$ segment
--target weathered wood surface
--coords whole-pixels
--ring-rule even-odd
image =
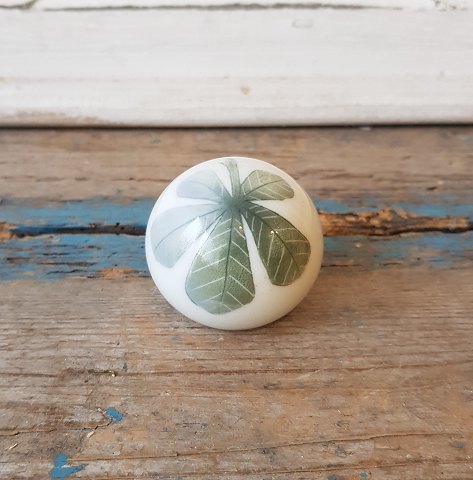
[[[62,131],[0,131],[0,321],[0,479],[105,478],[275,480],[424,479],[473,479],[473,233],[473,128],[224,130]],[[268,159],[298,178],[320,208],[328,235],[323,270],[309,297],[284,319],[258,330],[238,333],[209,330],[180,317],[157,293],[146,271],[143,249],[143,229],[153,202],[169,180],[194,163],[231,152]]]
[[[22,9],[57,10],[104,9],[124,8],[131,9],[145,9],[149,8],[160,9],[188,9],[192,8],[205,9],[218,9],[225,8],[234,10],[247,8],[256,9],[311,8],[316,9],[333,7],[350,9],[363,8],[420,10],[465,10],[473,8],[473,0],[286,0],[282,1],[268,0],[236,0],[108,0],[0,0],[0,8]]]
[[[246,126],[433,123],[471,123],[473,119],[473,0],[350,0],[233,2],[229,0],[216,1],[116,0],[64,0],[0,1],[0,61],[0,125],[7,126],[111,126]]]
[[[79,200],[100,197],[120,197],[123,204],[128,199],[154,199],[173,178],[192,165],[205,160],[231,154],[256,157],[270,161],[296,178],[312,197],[322,200],[334,199],[338,205],[333,208],[340,212],[369,207],[376,209],[404,205],[419,214],[459,214],[471,206],[473,138],[473,129],[465,127],[451,128],[398,128],[324,129],[292,128],[276,129],[102,130],[0,130],[0,163],[1,167],[0,188],[3,199]]]

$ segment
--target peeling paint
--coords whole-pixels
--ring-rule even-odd
[[[105,415],[110,418],[113,422],[117,423],[123,420],[124,416],[123,414],[118,411],[113,407],[107,407],[104,412]]]
[[[50,477],[53,479],[64,479],[75,473],[84,469],[86,465],[82,464],[75,466],[67,466],[67,457],[65,453],[60,453],[54,458],[53,463],[53,467],[50,471]]]
[[[100,197],[96,197],[87,200],[52,202],[39,199],[34,200],[3,199],[0,208],[0,222],[4,222],[21,227],[36,227],[47,226],[53,228],[95,225],[132,225],[144,228],[156,199],[131,199]],[[451,194],[443,194],[431,196],[423,196],[418,199],[418,203],[410,202],[402,202],[387,204],[379,199],[369,197],[358,199],[356,203],[351,204],[339,200],[318,198],[313,200],[319,211],[331,214],[339,214],[382,211],[380,210],[402,211],[409,215],[416,215],[434,218],[442,218],[451,216],[465,217],[473,221],[473,202],[465,202]]]
[[[39,202],[3,199],[0,209],[0,221],[8,227],[0,242],[0,281],[27,278],[55,279],[70,276],[102,277],[110,279],[132,276],[149,276],[145,258],[143,235],[148,215],[155,200],[96,199],[72,202]],[[379,225],[385,222],[384,232],[389,233],[389,228],[399,229],[400,224],[412,229],[428,228],[436,223],[411,218],[405,224],[402,215],[379,211],[377,216],[371,217],[369,212],[358,212],[359,217],[342,214],[326,213],[321,216],[322,220],[330,224],[327,233],[334,236],[325,236],[324,266],[363,266],[367,268],[380,268],[393,263],[416,265],[424,264],[445,269],[456,262],[461,262],[471,257],[473,232],[449,234],[435,232],[418,235],[382,235],[377,237],[369,234],[381,229]],[[77,230],[72,236],[67,229],[78,225],[95,227],[104,224],[112,226],[118,223],[137,229],[138,236],[127,234],[117,235],[104,229],[99,236]],[[461,213],[469,213],[465,206],[448,204],[440,209],[436,207],[430,210],[430,214],[442,215],[456,209]],[[341,210],[349,211],[350,206],[333,200],[316,203],[333,212]],[[442,219],[441,228],[469,227],[464,219]],[[42,234],[38,236],[20,236],[29,232],[35,234],[41,230]],[[59,228],[66,228],[66,233],[60,233]]]
[[[109,269],[119,269],[126,272],[126,276],[149,276],[145,256],[143,238],[123,235],[56,235],[0,242],[0,282],[24,278],[40,278],[46,280],[59,279],[68,276],[94,277],[103,276],[103,271]],[[440,233],[432,233],[410,236],[377,237],[349,236],[324,238],[324,266],[360,266],[371,269],[383,268],[392,264],[417,265],[426,265],[439,268],[447,268],[455,264],[470,261],[473,255],[473,231],[450,235]]]

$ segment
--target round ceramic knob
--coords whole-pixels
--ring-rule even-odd
[[[318,214],[310,198],[294,179],[273,165],[256,159],[240,157],[224,157],[199,164],[181,174],[166,188],[157,201],[149,218],[146,234],[146,256],[150,272],[157,287],[170,304],[188,318],[211,327],[234,330],[258,327],[278,319],[294,308],[310,290],[319,272],[323,250],[323,238]]]

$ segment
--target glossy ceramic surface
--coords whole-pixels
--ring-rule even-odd
[[[174,307],[189,318],[209,326],[225,329],[243,329],[257,327],[275,320],[294,308],[310,289],[319,271],[323,247],[321,228],[316,210],[306,193],[291,177],[270,164],[254,159],[239,157],[226,157],[202,163],[185,172],[174,180],[158,199],[149,219],[146,236],[146,255],[151,274],[159,290]]]

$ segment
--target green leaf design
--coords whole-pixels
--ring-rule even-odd
[[[222,314],[232,311],[250,303],[256,294],[243,221],[247,225],[253,236],[259,255],[272,283],[281,286],[290,285],[302,275],[311,253],[309,241],[297,228],[279,214],[259,203],[268,200],[286,200],[294,197],[294,191],[282,177],[262,170],[254,170],[241,183],[237,163],[233,158],[223,162],[228,171],[231,185],[231,193],[227,190],[219,177],[211,170],[198,171],[182,181],[177,190],[178,196],[198,200],[205,200],[209,203],[173,208],[156,217],[151,230],[151,239],[157,261],[170,269],[194,242],[204,234],[208,234],[192,263],[186,279],[186,292],[194,303],[212,314]]]
[[[282,200],[294,197],[294,190],[288,185],[286,181],[279,176],[262,170],[255,170],[246,178],[241,187],[241,191],[246,200]]]
[[[211,313],[218,314],[229,312],[251,302],[255,295],[255,290],[246,240],[238,212],[228,210],[221,218],[198,253],[189,272],[186,283],[186,290],[191,300]]]
[[[273,284],[282,286],[289,285],[299,278],[308,262],[310,254],[310,244],[304,235],[289,222],[277,213],[260,205],[249,203],[242,213],[249,226],[254,238],[260,257]]]
[[[209,200],[219,202],[228,196],[228,193],[223,184],[216,174],[212,170],[204,171],[197,172],[181,183],[178,188],[177,191],[178,196],[189,198]]]
[[[153,241],[154,254],[158,262],[169,268],[175,265],[175,264],[183,254],[224,212],[223,208],[217,204],[205,204],[203,205],[193,205],[173,208],[164,212],[156,217],[151,228],[151,234]]]

